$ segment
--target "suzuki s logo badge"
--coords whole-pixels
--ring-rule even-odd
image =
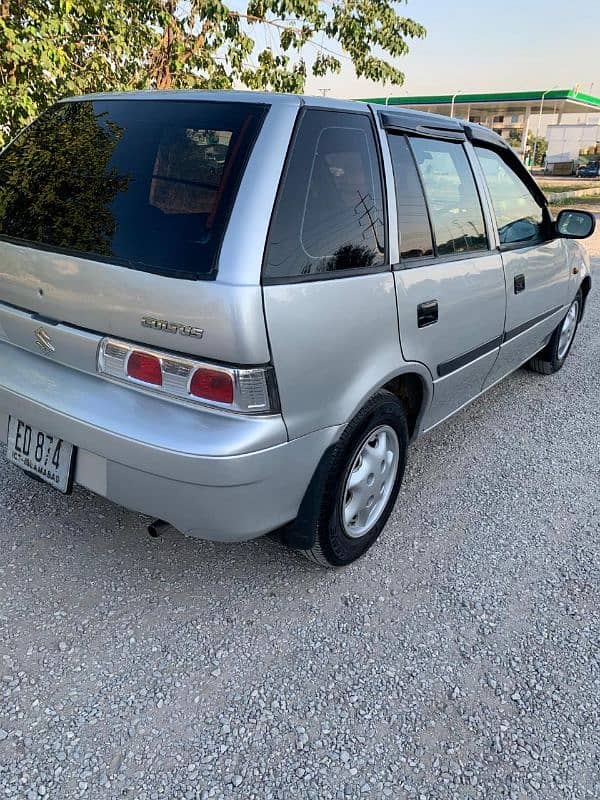
[[[142,317],[141,324],[144,327],[150,328],[168,333],[197,338],[201,339],[204,335],[204,331],[202,328],[190,326],[175,322],[171,322],[167,320],[150,317]]]
[[[40,327],[34,331],[34,342],[44,354],[54,353],[56,349],[51,338],[44,328]]]

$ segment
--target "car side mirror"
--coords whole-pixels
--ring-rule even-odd
[[[594,232],[596,225],[596,220],[594,215],[586,211],[578,210],[563,210],[559,214],[555,222],[555,229],[558,235],[563,238],[578,239],[583,239],[589,237]]]

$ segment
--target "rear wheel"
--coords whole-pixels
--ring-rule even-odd
[[[404,472],[408,439],[406,416],[403,405],[391,392],[379,391],[347,427],[330,456],[327,472],[319,486],[312,488],[317,494],[313,518],[304,522],[313,528],[303,532],[311,546],[300,551],[307,557],[324,566],[336,567],[349,564],[365,553],[379,537],[392,510],[398,494]]]
[[[555,330],[549,342],[544,349],[530,360],[526,366],[533,371],[547,375],[556,373],[562,368],[573,344],[581,314],[582,304],[582,295],[579,291],[562,321]]]

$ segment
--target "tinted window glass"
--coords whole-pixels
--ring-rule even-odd
[[[114,261],[132,267],[192,277],[207,277],[213,270],[228,215],[242,171],[264,113],[264,107],[253,104],[150,100],[104,100],[58,104],[37,120],[0,156],[0,235]]]
[[[485,250],[488,246],[482,209],[473,175],[464,150],[461,144],[415,137],[411,141],[424,186],[434,231],[434,236],[438,255],[450,255]]]
[[[388,137],[392,161],[396,193],[396,199],[400,240],[400,254],[402,259],[433,256],[433,248],[431,230],[423,191],[414,160],[405,136],[393,134]]]
[[[291,151],[270,231],[265,263],[265,278],[279,278],[379,266],[384,263],[384,235],[382,189],[370,118],[365,115],[324,111],[308,110],[303,117]]]
[[[543,235],[544,213],[526,186],[517,175],[502,159],[496,152],[485,148],[475,147],[476,151],[483,170],[490,193],[498,227],[500,244],[524,243],[537,240]]]

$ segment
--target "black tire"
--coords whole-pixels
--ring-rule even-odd
[[[338,567],[348,565],[364,554],[374,543],[380,535],[395,504],[404,473],[408,443],[408,430],[405,409],[396,396],[387,391],[381,390],[374,395],[346,428],[336,445],[327,453],[310,486],[302,505],[300,515],[284,539],[310,560],[327,567]],[[374,524],[362,535],[357,538],[351,537],[344,531],[342,493],[350,470],[368,435],[384,426],[389,426],[396,434],[398,447],[397,468],[388,499]]]
[[[575,338],[583,307],[582,293],[579,291],[571,304],[567,313],[561,320],[559,324],[553,333],[551,339],[541,352],[535,355],[526,365],[529,370],[545,375],[550,375],[559,371],[563,366],[568,356]],[[565,321],[575,304],[577,304],[575,327],[571,339],[565,352],[559,356],[561,334]]]

